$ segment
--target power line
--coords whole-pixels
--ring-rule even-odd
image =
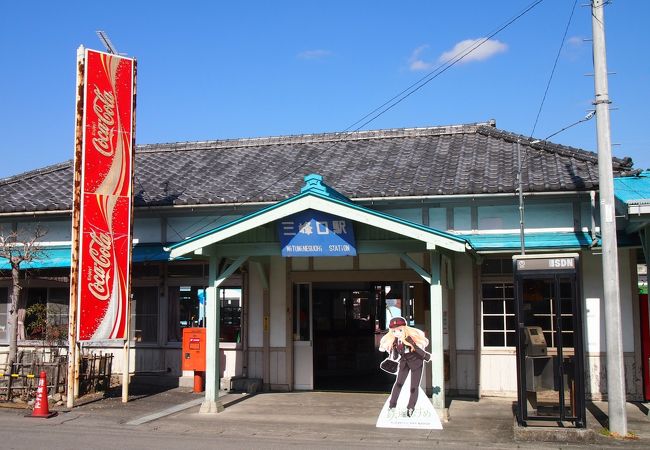
[[[545,91],[538,110],[530,136],[533,136],[537,126],[548,92],[556,69],[560,55],[566,39],[570,25],[572,21],[577,3],[577,0],[574,1],[564,32],[551,72],[546,86]]]

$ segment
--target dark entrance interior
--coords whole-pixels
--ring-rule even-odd
[[[395,379],[394,375],[388,374],[379,369],[379,363],[386,357],[386,353],[378,351],[379,341],[386,331],[386,323],[392,314],[399,315],[408,315],[408,308],[402,308],[403,283],[313,283],[312,288],[313,309],[314,363],[314,388],[320,390],[389,392]]]

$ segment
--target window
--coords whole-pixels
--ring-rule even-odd
[[[242,292],[241,288],[219,288],[218,290],[221,303],[221,313],[220,340],[224,342],[241,342],[241,321],[242,299]]]
[[[310,324],[311,316],[309,294],[310,296],[310,288],[309,284],[295,284],[293,296],[294,300],[294,320],[293,327],[294,341],[307,341],[311,340]]]
[[[0,288],[0,342],[8,340],[8,321],[9,299],[9,288]]]
[[[186,286],[175,286],[169,287],[168,296],[169,305],[168,342],[178,342],[182,340],[182,329],[190,327],[204,327],[206,315],[206,289],[202,286]],[[218,296],[221,308],[220,333],[220,342],[240,342],[241,336],[242,289],[237,287],[218,288]]]
[[[516,327],[514,297],[514,291],[513,284],[509,282],[487,282],[482,284],[482,308],[483,342],[483,347],[514,347],[516,343],[515,333]]]
[[[557,314],[561,313],[559,318],[562,331],[562,347],[567,348],[573,347],[573,338],[574,324],[572,310],[573,302],[572,283],[567,280],[561,280],[559,284],[559,305],[562,311],[556,311],[553,294],[555,284],[553,279],[545,279],[533,280],[524,280],[523,285],[525,325],[538,326],[542,328],[546,342],[549,348],[554,347],[558,344],[556,334],[559,331],[556,326]]]
[[[19,312],[19,326],[23,325],[25,339],[30,340],[44,340],[54,343],[61,343],[67,340],[68,324],[68,309],[70,292],[68,287],[34,287],[26,289],[26,305],[24,311]]]
[[[135,287],[131,290],[135,306],[132,310],[132,314],[131,324],[136,324],[132,328],[131,337],[140,342],[153,343],[157,342],[158,334],[158,287]],[[133,309],[135,310],[135,320],[133,320]]]

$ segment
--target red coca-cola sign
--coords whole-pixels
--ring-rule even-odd
[[[81,176],[81,214],[79,248],[78,321],[78,341],[93,341],[109,339],[124,339],[128,314],[128,306],[131,246],[131,220],[133,108],[135,60],[92,50],[85,50],[83,133]]]

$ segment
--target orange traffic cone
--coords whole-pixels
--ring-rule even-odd
[[[41,370],[34,406],[32,414],[25,417],[40,418],[49,418],[57,415],[57,411],[49,412],[48,395],[46,372]]]

